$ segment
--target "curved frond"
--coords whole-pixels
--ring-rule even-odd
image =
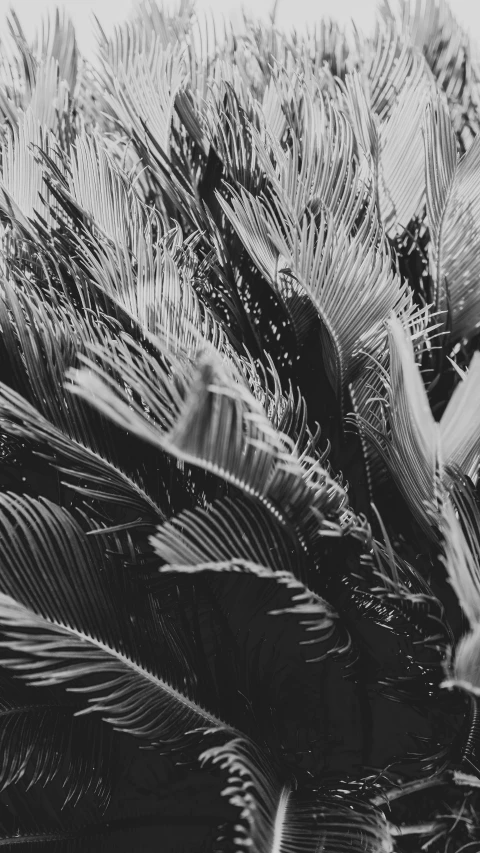
[[[222,793],[239,811],[239,818],[230,840],[236,853],[251,849],[269,853],[296,853],[300,849],[309,853],[324,850],[330,853],[342,853],[348,848],[354,853],[390,853],[394,848],[384,815],[373,807],[349,799],[344,794],[340,797],[297,788],[292,779],[284,779],[269,757],[260,753],[251,742],[239,738],[204,752],[201,757],[202,762],[217,766],[227,774],[227,786]]]
[[[427,110],[424,126],[427,188],[427,210],[432,239],[432,270],[437,290],[437,306],[443,310],[448,307],[451,317],[452,334],[454,338],[469,338],[477,332],[477,327],[480,322],[480,307],[477,283],[480,272],[479,258],[480,232],[480,204],[477,189],[480,172],[480,135],[476,138],[466,153],[459,160],[456,149],[456,142],[447,107],[440,97],[437,102]]]
[[[446,501],[442,508],[442,519],[441,530],[443,538],[444,561],[450,581],[454,589],[460,604],[472,628],[476,627],[480,622],[480,543],[476,538],[472,540],[472,536],[466,536],[459,519],[468,525],[468,517],[465,512],[464,505],[459,501],[455,489],[452,495],[457,509],[460,513],[460,519],[456,515],[454,507],[450,501]],[[480,515],[477,508],[476,515],[477,526]]]
[[[77,75],[79,59],[79,53],[74,26],[65,8],[56,8],[54,12],[42,20],[41,35],[34,47],[34,52],[41,57],[52,57],[58,64],[60,80],[66,80],[70,92],[72,96],[76,89]]]
[[[4,534],[1,539],[3,569],[0,598],[0,628],[4,635],[1,646],[9,651],[2,664],[17,672],[31,685],[45,687],[59,685],[79,694],[86,703],[78,715],[98,711],[104,720],[119,729],[155,743],[181,742],[190,730],[231,728],[213,713],[201,707],[189,693],[188,672],[180,659],[170,681],[144,664],[129,619],[106,580],[106,569],[100,541],[87,536],[67,512],[48,502],[3,495],[0,499],[0,524]],[[166,660],[164,664],[166,672],[172,667]]]
[[[367,422],[363,422],[366,434],[375,445],[391,472],[397,485],[418,521],[428,533],[432,535],[432,516],[438,511],[437,478],[443,462],[440,452],[440,427],[434,420],[421,375],[415,360],[413,348],[399,320],[393,317],[389,323],[390,376],[384,378],[388,394],[388,434],[382,424],[378,430]]]
[[[72,716],[80,707],[69,701],[61,702],[52,691],[39,691],[26,688],[16,679],[10,678],[2,673],[0,677],[0,746],[2,757],[0,772],[0,790],[4,790],[25,778],[30,785],[45,784],[58,777],[63,777],[64,804],[71,802],[75,804],[85,794],[92,792],[103,809],[108,805],[112,787],[113,745],[110,729],[92,718]]]
[[[414,349],[397,317],[389,321],[390,376],[384,375],[383,381],[387,390],[383,415],[377,422],[362,420],[365,433],[374,444],[389,468],[414,515],[427,532],[432,533],[432,523],[438,516],[440,494],[438,490],[439,484],[448,485],[447,467],[456,467],[465,474],[476,478],[480,459],[479,430],[480,417],[479,388],[480,357],[475,353],[467,377],[459,382],[438,424],[434,419],[421,375],[415,360]]]
[[[279,524],[268,511],[246,499],[225,499],[214,501],[208,509],[186,510],[163,524],[150,539],[155,551],[165,562],[185,565],[215,561],[224,562],[231,558],[255,562],[274,569],[288,571],[295,562],[296,573],[301,577],[304,558],[291,531],[284,525]]]
[[[424,156],[421,124],[428,91],[422,66],[416,76],[408,80],[387,121],[381,126],[379,136],[380,160],[381,167],[379,196],[382,221],[389,236],[393,237],[405,231],[411,220],[420,212],[425,196]]]
[[[457,22],[447,0],[433,0],[427,3],[422,0],[401,0],[393,14],[387,0],[383,1],[381,13],[386,21],[394,24],[400,29],[405,39],[418,51],[424,55],[439,85],[443,88],[451,102],[458,102],[464,107],[465,87],[465,69],[470,57],[469,36]]]
[[[354,236],[350,236],[343,222],[337,220],[328,210],[321,208],[317,219],[309,211],[298,221],[282,206],[280,198],[275,209],[242,190],[232,193],[232,207],[218,195],[218,200],[260,270],[282,299],[289,298],[288,308],[291,314],[298,308],[295,323],[302,323],[310,316],[313,307],[321,318],[323,326],[323,344],[326,367],[334,389],[340,394],[357,366],[365,350],[376,350],[380,345],[383,326],[391,311],[408,311],[411,300],[409,289],[392,270],[392,263],[378,223],[374,217],[367,217]]]
[[[140,485],[114,465],[86,446],[65,434],[44,417],[23,398],[11,389],[0,383],[0,430],[10,436],[17,436],[40,445],[46,458],[52,461],[61,473],[68,477],[67,484],[72,488],[88,497],[127,506],[135,509],[148,517],[159,518],[163,517],[162,510]]]
[[[466,377],[459,381],[450,398],[440,422],[440,435],[443,457],[446,466],[458,468],[476,482],[480,460],[480,353],[476,352],[473,356]]]
[[[79,629],[58,624],[37,614],[6,595],[0,593],[0,626],[7,639],[0,644],[19,656],[4,659],[3,664],[16,671],[32,686],[72,685],[66,689],[88,694],[87,705],[80,713],[98,712],[106,722],[121,730],[153,743],[170,743],[184,740],[188,733],[196,730],[229,728],[227,724],[213,714],[197,705],[194,701],[121,651]]]
[[[359,54],[362,60],[363,70],[370,92],[370,100],[373,111],[381,121],[386,121],[390,115],[408,78],[415,77],[418,72],[419,65],[426,66],[418,52],[408,39],[391,20],[382,20],[377,17],[373,39],[360,41],[358,45]]]
[[[19,116],[18,126],[8,130],[2,149],[1,187],[6,198],[2,203],[2,208],[8,217],[10,213],[8,203],[10,199],[27,219],[34,220],[37,213],[51,226],[54,222],[49,209],[49,195],[44,182],[44,168],[36,149],[48,152],[53,156],[55,142],[48,129],[43,129],[33,110],[29,108],[24,115]]]
[[[299,641],[301,645],[312,645],[321,644],[318,655],[316,649],[311,650],[315,657],[308,657],[308,662],[316,663],[330,657],[344,654],[350,648],[350,639],[347,633],[336,627],[338,615],[327,601],[308,588],[289,571],[274,570],[253,562],[236,559],[230,559],[223,562],[204,562],[191,565],[183,564],[170,564],[161,567],[160,573],[168,572],[192,574],[203,572],[250,575],[278,586],[278,590],[287,590],[290,597],[289,605],[267,611],[269,615],[293,615],[305,632],[314,634],[312,638]],[[158,541],[153,536],[151,540],[157,554],[162,555],[162,550],[158,546]]]
[[[111,241],[118,241],[121,245],[130,246],[135,249],[134,237],[137,233],[138,225],[144,221],[144,213],[132,183],[116,164],[99,136],[92,135],[84,131],[77,135],[72,149],[67,176],[68,191],[63,187],[59,188],[63,195],[84,211],[87,218],[92,218],[94,230],[98,228],[100,240],[106,237]]]
[[[297,455],[290,439],[273,428],[260,404],[253,396],[232,364],[223,364],[216,353],[207,351],[194,367],[164,351],[165,365],[138,350],[117,347],[116,357],[97,348],[91,349],[101,355],[104,368],[88,360],[89,370],[70,372],[73,392],[81,395],[108,417],[168,453],[190,464],[199,466],[259,500],[274,513],[284,517],[314,538],[329,528],[338,531],[358,528],[360,537],[362,525],[349,510],[346,494],[316,459]],[[127,382],[143,402],[138,402],[121,387]],[[122,371],[122,385],[117,377],[120,366]],[[172,382],[170,372],[173,368],[177,381]],[[150,366],[142,369],[142,362]],[[114,378],[107,374],[114,371]]]
[[[104,96],[112,115],[124,130],[132,134],[133,138],[150,153],[151,157],[155,160],[157,147],[168,156],[170,151],[171,126],[176,95],[182,88],[185,78],[185,66],[181,52],[177,46],[163,45],[157,36],[152,35],[148,52],[136,51],[131,55],[127,65],[121,60],[117,63],[114,71],[108,67],[108,60],[104,59],[104,74],[108,82],[107,94]]]
[[[345,84],[348,112],[354,128],[357,140],[366,156],[371,169],[380,218],[389,237],[393,238],[404,232],[413,217],[419,213],[423,202],[425,190],[424,157],[421,125],[428,89],[423,67],[419,63],[412,76],[407,79],[398,98],[392,107],[388,118],[381,123],[372,107],[364,87],[364,81],[358,73],[348,76]]]

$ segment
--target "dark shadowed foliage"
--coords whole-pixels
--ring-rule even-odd
[[[347,35],[332,21],[322,21],[309,35],[285,34],[246,18],[242,32],[209,28],[187,1],[170,13],[145,0],[109,39],[98,27],[96,64],[82,60],[68,15],[58,11],[29,44],[13,11],[1,35],[0,81],[0,847],[17,851],[164,851],[170,853],[470,853],[480,852],[480,354],[480,71],[469,39],[443,0],[382,2],[373,35]]]

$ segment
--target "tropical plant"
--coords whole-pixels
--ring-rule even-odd
[[[58,10],[30,44],[14,11],[3,36],[0,66],[0,744],[0,845],[8,850],[304,853],[479,852],[480,720],[480,302],[478,284],[480,235],[480,76],[471,42],[443,0],[383,2],[373,35],[347,35],[331,20],[302,36],[245,18],[241,32],[204,23],[186,1],[172,13],[144,0],[110,38],[98,27],[98,56],[92,65],[81,58],[69,16]]]

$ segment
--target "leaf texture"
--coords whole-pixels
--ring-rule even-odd
[[[293,853],[299,849],[312,852],[321,849],[333,853],[344,851],[346,836],[351,850],[360,853],[388,853],[393,850],[393,844],[383,815],[372,807],[349,801],[347,797],[337,798],[312,791],[296,789],[290,780],[282,780],[281,774],[267,755],[262,755],[254,745],[244,739],[237,739],[203,753],[202,762],[216,765],[228,774],[228,781],[223,793],[239,811],[239,820],[230,839],[236,853],[252,848],[267,853]]]
[[[2,539],[4,575],[0,597],[0,624],[5,637],[1,645],[15,655],[5,657],[4,664],[20,674],[30,685],[47,687],[61,684],[86,698],[86,705],[80,713],[99,712],[104,720],[114,726],[151,742],[168,742],[181,740],[190,729],[225,727],[215,715],[197,704],[183,684],[177,686],[142,664],[128,617],[116,609],[105,577],[106,567],[102,561],[100,543],[89,539],[68,513],[45,501],[40,502],[15,496],[1,496],[2,515],[0,521],[6,536]]]

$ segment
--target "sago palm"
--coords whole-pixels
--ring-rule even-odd
[[[381,4],[374,34],[346,36],[335,23],[322,21],[307,35],[283,33],[246,18],[241,32],[208,26],[188,3],[169,13],[147,0],[108,39],[98,26],[98,56],[93,66],[81,59],[69,17],[58,11],[30,44],[13,11],[1,36],[0,276],[0,846],[13,850],[301,853],[479,852],[480,717],[480,510],[477,481],[480,458],[480,75],[469,39],[442,0]]]

